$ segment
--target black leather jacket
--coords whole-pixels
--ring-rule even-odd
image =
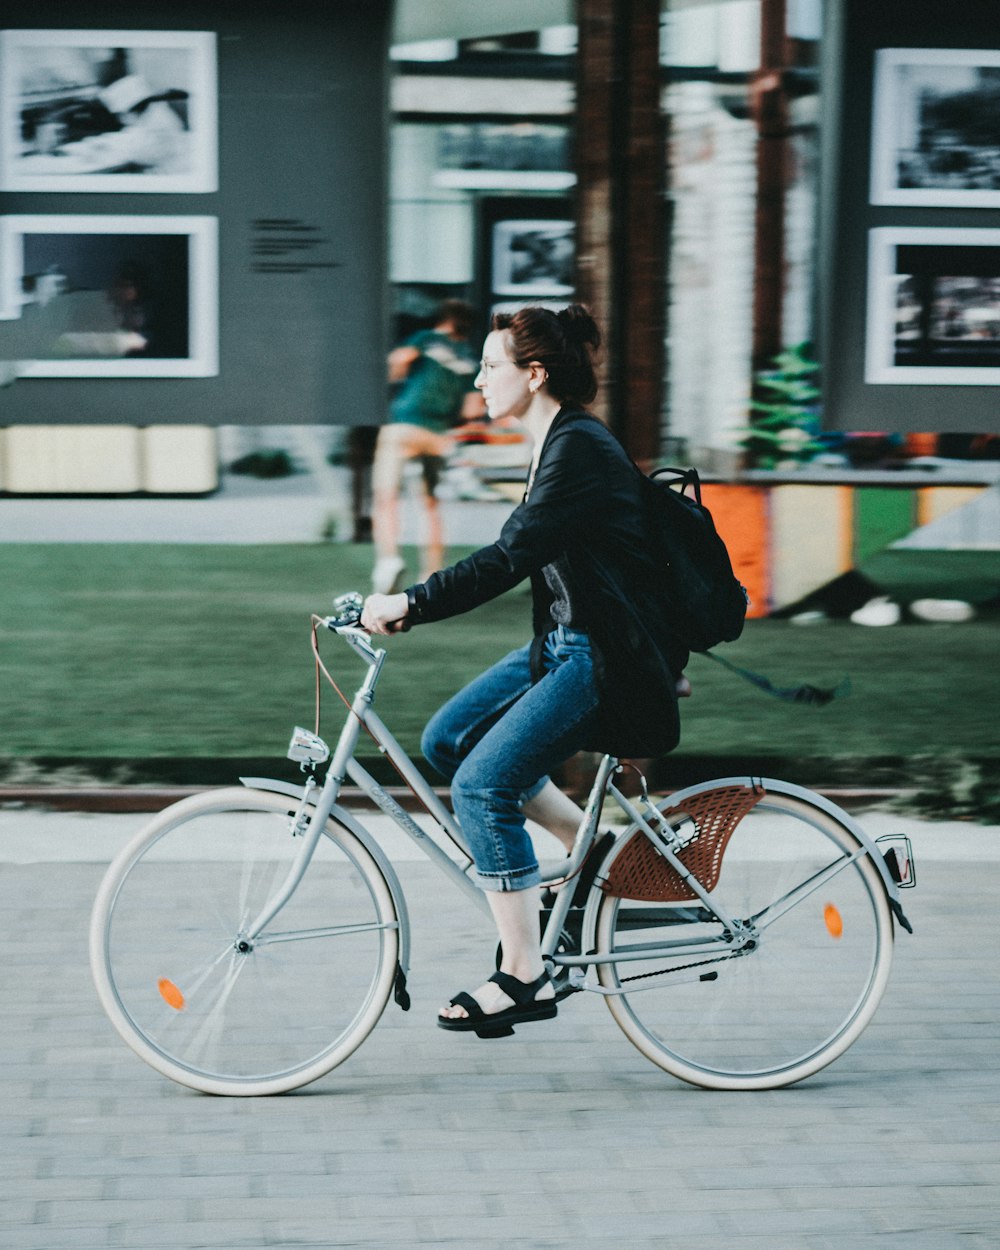
[[[601,703],[602,730],[589,749],[632,758],[660,755],[676,747],[680,733],[675,684],[689,656],[673,637],[661,611],[653,608],[648,589],[653,572],[646,546],[637,468],[612,433],[597,418],[581,410],[564,407],[555,417],[545,439],[529,494],[510,516],[496,541],[407,590],[411,624],[440,620],[468,611],[531,577],[536,655],[554,624],[548,611],[553,599],[541,569],[562,556],[561,568],[569,572],[575,627],[585,628],[590,636]]]

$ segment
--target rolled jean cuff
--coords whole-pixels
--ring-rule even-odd
[[[525,788],[521,793],[518,806],[523,807],[525,803],[536,797],[545,787],[548,783],[550,779],[547,774],[534,784]]]
[[[476,884],[486,892],[515,892],[541,885],[541,872],[537,863],[529,867],[511,872],[486,874],[477,872],[475,876]]]

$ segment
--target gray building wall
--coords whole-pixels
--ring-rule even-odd
[[[5,27],[60,29],[155,30],[215,30],[218,39],[219,191],[208,194],[97,194],[41,192],[0,192],[0,212],[7,214],[151,214],[215,216],[219,227],[219,371],[213,378],[23,378],[0,391],[0,424],[50,422],[374,424],[382,419],[384,404],[385,305],[386,161],[389,0],[342,0],[326,6],[295,0],[279,5],[258,0],[183,0],[139,6],[101,0],[86,8],[60,0],[40,0],[5,13]],[[261,267],[259,243],[289,240],[289,250],[270,255],[291,262],[286,269]],[[0,357],[4,357],[4,333],[13,342],[17,323],[0,320]],[[262,231],[264,219],[285,221],[291,229]],[[313,246],[294,248],[305,237]]]
[[[869,202],[874,55],[878,48],[999,48],[997,5],[979,0],[908,0],[908,4],[873,4],[868,0],[841,0],[826,5],[828,20],[823,42],[823,127],[824,142],[820,279],[822,361],[824,384],[824,423],[829,429],[913,432],[980,432],[998,428],[998,387],[872,383],[864,381],[869,231],[879,227],[919,227],[965,229],[1000,228],[1000,209],[874,205]]]

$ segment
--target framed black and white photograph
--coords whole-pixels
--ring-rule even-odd
[[[205,193],[217,190],[217,103],[215,34],[208,32],[101,30],[8,30],[0,32],[0,189],[9,191]]]
[[[877,50],[875,67],[870,198],[873,204],[945,207],[1000,207],[1000,51],[940,49],[889,48]]]
[[[217,219],[213,217],[146,216],[20,215],[0,218],[0,306],[15,310],[24,323],[23,339],[35,344],[35,359],[18,361],[21,377],[204,377],[218,374],[218,300]]]
[[[936,385],[1000,385],[1000,229],[881,228],[870,231],[869,254],[865,380],[869,383]]]
[[[516,219],[495,221],[492,228],[492,295],[507,297],[570,297],[574,290],[574,230],[572,221],[553,219]]]

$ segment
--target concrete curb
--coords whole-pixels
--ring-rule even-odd
[[[126,812],[155,812],[183,798],[225,786],[173,786],[151,787],[113,786],[97,787],[0,786],[0,807],[22,806],[41,807],[59,811]],[[861,788],[815,787],[816,792],[848,810],[869,809],[905,796],[910,791],[891,788]],[[355,787],[345,787],[342,792],[343,806],[373,811],[376,807],[367,796]],[[407,811],[421,810],[421,804],[406,787],[385,787],[387,793]],[[448,789],[435,788],[435,794],[447,804]]]

